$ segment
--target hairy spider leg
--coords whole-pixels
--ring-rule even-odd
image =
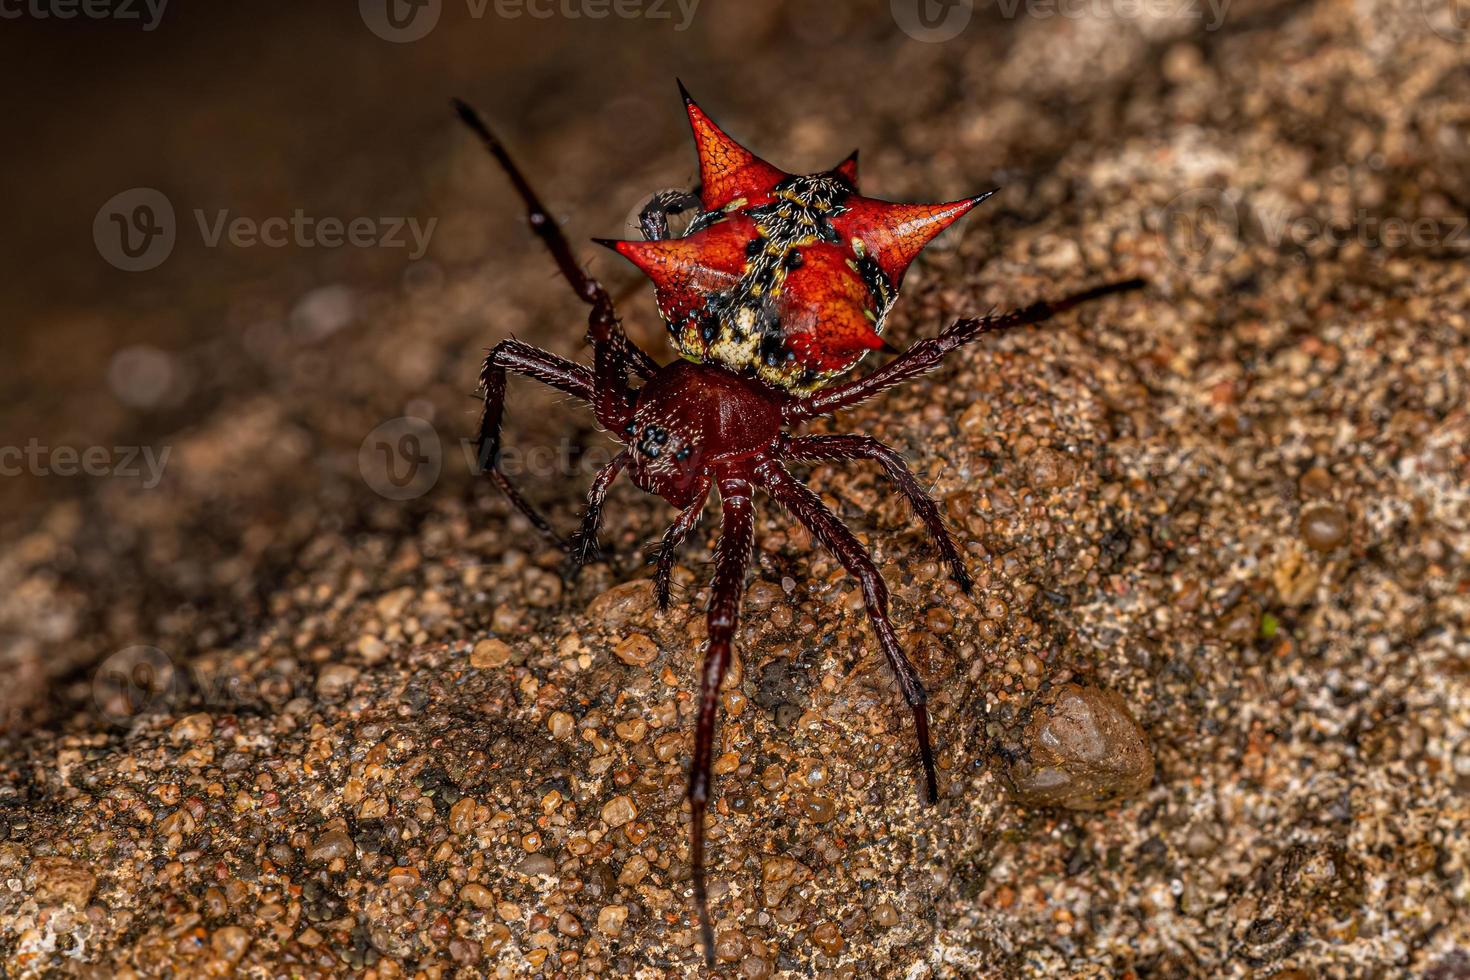
[[[628,452],[624,449],[598,471],[588,491],[588,505],[581,525],[570,541],[568,575],[574,575],[584,565],[599,558],[600,554],[597,538],[605,502],[612,484],[629,460]]]
[[[655,578],[655,597],[660,610],[668,610],[671,593],[671,576],[678,550],[699,522],[704,510],[711,487],[711,481],[707,478],[702,478],[695,489],[695,501],[684,509],[666,530],[660,543]]]
[[[887,587],[878,569],[855,536],[837,516],[823,504],[816,494],[792,476],[777,460],[767,459],[756,465],[757,482],[772,499],[793,515],[844,567],[860,584],[867,614],[880,646],[895,674],[902,694],[912,712],[923,767],[926,802],[937,802],[937,780],[930,737],[926,693],[916,670],[903,652],[889,618]]]
[[[479,376],[484,405],[477,439],[477,459],[481,469],[487,473],[511,503],[535,527],[565,549],[567,545],[532,505],[524,499],[501,469],[501,428],[503,419],[508,371],[513,371],[588,402],[592,401],[595,386],[593,377],[586,367],[512,339],[506,339],[495,346],[487,356]]]
[[[937,336],[918,341],[897,357],[862,378],[819,390],[807,396],[793,399],[783,407],[783,418],[789,425],[850,407],[935,369],[949,353],[989,333],[1043,322],[1074,307],[1105,296],[1140,289],[1147,284],[1141,279],[1131,279],[1095,287],[1055,301],[1040,301],[1019,310],[996,316],[960,319]]]
[[[526,206],[528,223],[550,252],[561,273],[578,297],[593,307],[589,322],[589,339],[595,348],[609,344],[616,348],[619,362],[628,366],[642,378],[647,379],[657,371],[658,365],[651,357],[628,338],[616,318],[612,302],[602,285],[595,279],[587,275],[575,258],[563,233],[507,150],[476,111],[461,100],[455,99],[451,102],[461,120],[479,139],[504,170]]]
[[[574,371],[579,384],[575,394],[590,402],[600,426],[620,437],[631,417],[634,395],[628,385],[627,368],[646,379],[659,370],[656,362],[627,338],[617,318],[612,300],[599,282],[586,274],[577,262],[564,235],[502,143],[473,109],[457,99],[452,102],[461,119],[477,136],[508,177],[525,204],[529,226],[542,239],[564,277],[579,297],[589,304],[588,337],[594,351],[594,366],[589,379],[585,368],[544,354],[560,365],[563,373]],[[504,366],[522,370],[497,359],[493,351],[482,371],[481,382],[485,405],[480,437],[480,459],[496,484],[513,504],[540,531],[570,553],[574,543],[562,539],[514,487],[499,466],[499,431],[504,409],[506,382]],[[593,538],[581,535],[571,559],[574,570],[585,558],[589,544],[595,550],[595,526],[599,513],[587,515],[594,528]],[[532,349],[519,344],[514,350],[525,360]],[[593,492],[605,495],[607,486],[595,483]],[[615,476],[621,463],[607,475],[606,484]],[[594,501],[593,511],[600,510],[600,498]],[[535,371],[522,371],[536,377]]]
[[[722,523],[707,614],[708,643],[702,667],[694,747],[688,789],[691,818],[690,861],[695,903],[697,908],[706,963],[714,966],[713,931],[709,913],[704,853],[704,834],[710,787],[714,737],[720,687],[729,666],[745,578],[753,547],[754,521],[751,483],[741,478],[720,479]]]
[[[931,537],[943,561],[950,566],[952,577],[967,595],[972,589],[972,579],[932,496],[923,488],[897,451],[870,436],[855,434],[786,437],[777,453],[780,458],[804,461],[829,461],[872,460],[878,462],[889,478],[906,498]]]

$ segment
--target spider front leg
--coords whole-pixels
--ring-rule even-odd
[[[711,481],[707,478],[702,478],[696,486],[694,502],[685,508],[665,532],[660,545],[655,578],[655,596],[660,610],[668,610],[671,592],[671,577],[677,551],[700,520],[711,488]]]
[[[453,103],[460,117],[502,167],[526,206],[528,224],[544,243],[567,282],[582,300],[589,304],[588,337],[594,349],[594,366],[589,378],[585,368],[576,365],[578,389],[575,393],[591,403],[599,425],[614,433],[622,433],[630,419],[634,396],[628,386],[627,371],[629,367],[646,380],[657,371],[657,363],[628,339],[617,318],[614,305],[605,288],[579,266],[564,235],[502,143],[472,108],[456,99]],[[499,468],[499,430],[505,395],[505,373],[492,354],[481,377],[487,403],[480,436],[480,456],[497,484],[522,514],[565,549],[570,548],[517,492]],[[600,498],[622,464],[604,471],[594,485],[588,521],[592,524],[592,534],[581,535],[573,562],[584,559],[588,544],[595,548],[595,526],[600,517]]]
[[[758,482],[771,498],[789,511],[860,583],[868,616],[881,647],[897,678],[900,689],[912,712],[924,771],[927,803],[937,801],[937,779],[930,740],[926,693],[916,670],[903,652],[889,618],[887,588],[880,573],[855,536],[837,516],[830,511],[812,491],[798,481],[776,460],[766,460],[757,467]]]
[[[874,460],[880,464],[889,478],[906,497],[931,536],[941,557],[950,567],[952,576],[964,593],[969,593],[972,586],[971,577],[952,538],[935,501],[914,476],[898,452],[869,435],[816,435],[784,439],[780,454],[784,458],[808,461]]]
[[[629,366],[643,379],[651,377],[659,367],[649,355],[631,342],[615,319],[611,300],[599,282],[586,274],[575,258],[564,235],[504,146],[474,109],[458,99],[453,99],[452,104],[463,123],[472,130],[506,173],[525,204],[529,226],[543,241],[562,274],[577,296],[594,308],[588,333],[594,345],[606,344],[615,348],[621,362]]]
[[[708,643],[702,667],[694,747],[688,790],[691,815],[690,861],[695,903],[698,911],[706,964],[714,966],[713,931],[708,906],[704,853],[704,833],[709,796],[715,728],[720,688],[730,662],[745,576],[753,548],[754,524],[751,484],[738,478],[720,481],[722,528],[716,557],[707,616]]]
[[[585,401],[593,400],[595,384],[590,372],[583,366],[515,340],[506,340],[496,345],[486,358],[479,378],[484,404],[477,442],[477,461],[512,504],[534,527],[564,549],[568,546],[543,517],[520,494],[501,468],[501,433],[507,385],[507,371],[514,371]]]
[[[628,451],[620,452],[596,474],[588,492],[588,505],[581,526],[571,539],[565,576],[569,579],[574,578],[584,565],[599,558],[600,554],[597,537],[601,522],[603,507],[612,484],[628,461]]]
[[[1016,327],[1041,323],[1076,306],[1109,295],[1141,289],[1147,284],[1139,278],[1103,285],[1052,302],[1042,301],[1006,314],[982,318],[968,318],[957,321],[937,336],[917,341],[903,353],[871,373],[859,379],[820,390],[808,396],[791,400],[783,409],[783,419],[789,425],[820,416],[857,404],[937,368],[948,354],[986,334]]]

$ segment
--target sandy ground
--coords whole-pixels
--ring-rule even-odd
[[[817,428],[872,433],[899,448],[943,503],[979,583],[969,599],[946,580],[911,516],[869,467],[817,465],[804,475],[869,543],[893,592],[895,618],[932,695],[942,801],[919,804],[910,729],[850,579],[764,499],[737,669],[726,691],[712,835],[718,973],[725,976],[1470,977],[1470,415],[1470,279],[1470,39],[1432,2],[1235,3],[1215,30],[1199,10],[1000,21],[992,11],[947,45],[908,41],[883,5],[826,20],[759,7],[711,14],[689,42],[822,46],[818,64],[831,78],[858,78],[876,62],[901,83],[794,88],[773,71],[695,91],[719,120],[778,163],[816,169],[861,143],[867,186],[892,199],[951,198],[996,183],[1003,191],[912,270],[889,330],[901,346],[962,313],[1014,306],[1109,279],[1145,276],[1149,289],[963,352],[947,370]],[[41,975],[686,976],[702,971],[690,915],[683,790],[713,519],[682,563],[673,610],[653,608],[645,553],[673,512],[625,484],[614,492],[603,541],[613,558],[565,584],[558,559],[466,464],[480,352],[510,333],[575,356],[580,315],[517,220],[502,180],[445,118],[418,198],[443,219],[427,259],[358,282],[300,287],[290,273],[266,275],[178,343],[114,360],[89,437],[150,430],[171,455],[161,480],[97,480],[76,493],[18,496],[0,562],[6,736],[0,766],[0,974]],[[692,164],[671,82],[622,100],[549,110],[557,125],[512,124],[575,238],[613,234],[647,191],[687,181]],[[524,483],[566,529],[607,443],[578,406],[521,383],[507,430]],[[666,356],[646,290],[589,246],[593,270],[623,291],[629,333]],[[387,477],[416,458],[423,465],[404,489]],[[494,117],[493,92],[468,90]]]

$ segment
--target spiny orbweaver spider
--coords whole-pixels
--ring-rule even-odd
[[[792,514],[860,583],[867,615],[914,719],[928,803],[938,798],[925,691],[890,622],[885,581],[852,531],[782,464],[787,460],[870,460],[878,463],[913,507],[960,587],[968,592],[972,580],[936,505],[897,452],[867,435],[789,435],[785,429],[859,403],[936,368],[946,355],[988,333],[1040,322],[1091,299],[1141,287],[1140,280],[1114,283],[1003,315],[960,319],[937,336],[920,341],[865,377],[828,386],[872,349],[886,348],[880,333],[907,266],[933,238],[989,195],[936,205],[888,203],[858,195],[856,154],[826,172],[797,177],[778,170],[730,139],[695,103],[680,84],[698,150],[701,186],[694,193],[664,192],[653,197],[640,215],[645,241],[599,241],[633,262],[653,280],[658,305],[680,358],[662,367],[624,334],[609,295],[578,263],[562,233],[506,150],[474,110],[456,100],[457,112],[503,168],[528,209],[528,220],[579,297],[591,306],[588,331],[594,362],[590,368],[509,338],[490,351],[480,376],[485,405],[477,442],[482,467],[519,512],[568,552],[574,568],[594,557],[602,509],[612,481],[626,468],[636,485],[682,510],[663,536],[654,580],[657,603],[666,609],[676,552],[697,525],[712,491],[718,492],[722,522],[707,613],[708,641],[701,674],[694,748],[687,793],[691,814],[690,867],[706,960],[713,963],[713,934],[707,904],[704,840],[718,694],[728,667],[754,535],[753,495],[757,487]],[[498,464],[508,370],[520,373],[589,403],[599,425],[627,446],[594,476],[581,529],[564,541],[512,485]],[[667,216],[689,209],[696,212],[683,236],[670,237]],[[642,384],[630,387],[629,370]]]

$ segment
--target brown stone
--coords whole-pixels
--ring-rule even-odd
[[[1055,690],[1037,706],[1023,733],[1023,756],[1010,766],[1009,774],[1017,799],[1025,804],[1087,810],[1102,809],[1145,790],[1153,779],[1154,763],[1145,733],[1129,712],[1120,695],[1101,688],[1067,684]]]

